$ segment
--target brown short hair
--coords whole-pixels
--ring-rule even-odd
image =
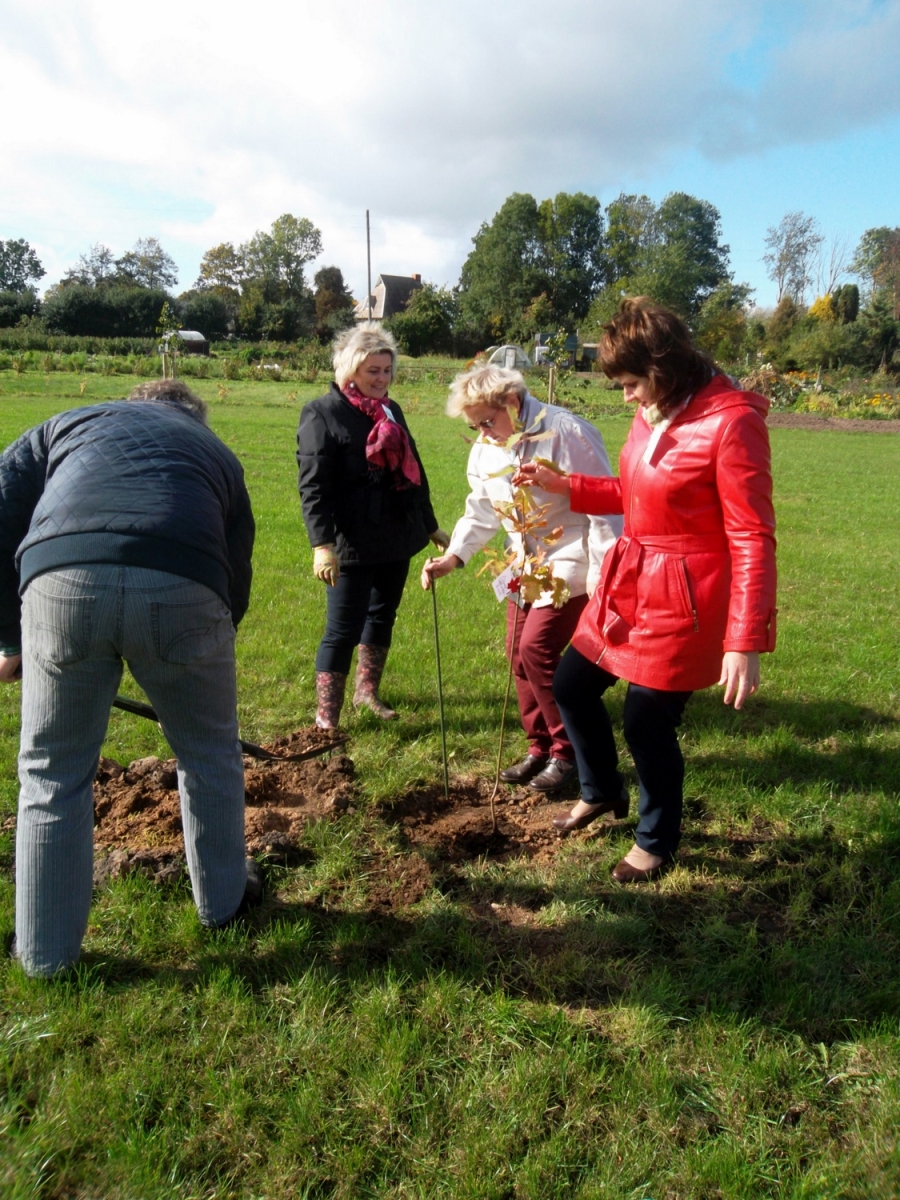
[[[623,299],[617,315],[605,326],[599,352],[602,369],[608,377],[615,378],[626,373],[650,378],[657,407],[664,413],[672,410],[721,371],[711,359],[693,346],[690,333],[684,321],[672,311],[644,296]]]

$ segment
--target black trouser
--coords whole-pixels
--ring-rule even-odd
[[[676,732],[691,692],[671,692],[629,684],[624,703],[624,737],[635,762],[640,786],[639,817],[635,842],[647,852],[669,859],[679,845],[683,804],[684,762]],[[574,750],[583,797],[587,804],[611,803],[619,798],[623,784],[612,727],[602,695],[619,680],[571,647],[565,653],[554,676],[554,695]]]
[[[326,584],[326,627],[316,655],[315,670],[348,674],[354,648],[359,644],[390,647],[393,627],[409,570],[410,559],[396,562],[342,567],[340,576],[334,588]]]

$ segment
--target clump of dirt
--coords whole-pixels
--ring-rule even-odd
[[[339,752],[326,753],[328,748],[342,745],[330,733],[311,726],[262,747],[281,758],[263,760],[244,755],[245,781],[245,829],[249,853],[273,856],[287,861],[295,850],[308,823],[351,809],[356,799],[355,770],[351,759]],[[94,786],[95,834],[95,884],[138,870],[160,882],[180,876],[184,861],[184,845],[175,759],[163,761],[152,755],[124,766],[110,759],[101,759]],[[284,756],[322,748],[323,756],[295,762]]]

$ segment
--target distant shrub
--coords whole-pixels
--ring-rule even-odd
[[[859,289],[857,285],[849,283],[836,288],[832,295],[832,300],[837,317],[843,324],[850,324],[856,321],[859,313],[860,301]]]
[[[47,351],[65,355],[77,352],[108,355],[155,354],[157,338],[109,338],[48,333],[41,323],[33,322],[25,326],[8,329],[0,329],[0,348],[12,351]]]
[[[48,330],[73,335],[89,335],[103,337],[154,337],[162,308],[169,298],[164,291],[138,287],[122,287],[98,288],[77,284],[58,288],[45,299],[42,310],[43,321]]]
[[[177,305],[181,318],[182,328],[201,332],[211,342],[227,336],[229,329],[229,314],[227,305],[221,297],[210,291],[196,290],[184,293],[178,297]]]
[[[179,360],[178,367],[178,373],[184,377],[207,378],[209,374],[209,362],[204,358],[191,358],[183,355]]]
[[[836,321],[837,317],[837,312],[831,294],[826,293],[815,300],[808,310],[808,316],[819,321],[832,322]]]
[[[17,325],[22,319],[36,315],[40,309],[40,302],[35,291],[30,288],[23,291],[0,291],[0,328],[4,328]]]

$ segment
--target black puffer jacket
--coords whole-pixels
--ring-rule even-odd
[[[89,563],[117,563],[161,570],[205,584],[228,604],[236,626],[249,604],[254,521],[240,463],[224,443],[195,416],[174,402],[121,401],[67,411],[26,432],[0,456],[0,643],[8,647],[20,645],[20,596],[32,577],[50,570]]]
[[[410,444],[421,470],[422,486],[396,490],[388,473],[370,466],[366,458],[366,443],[373,426],[372,420],[350,403],[333,383],[328,394],[306,404],[301,413],[297,438],[297,455],[303,515],[311,545],[335,544],[341,566],[407,560],[424,548],[437,525],[430,500],[426,475],[411,435]],[[391,400],[389,406],[392,416],[409,433],[400,407]]]

